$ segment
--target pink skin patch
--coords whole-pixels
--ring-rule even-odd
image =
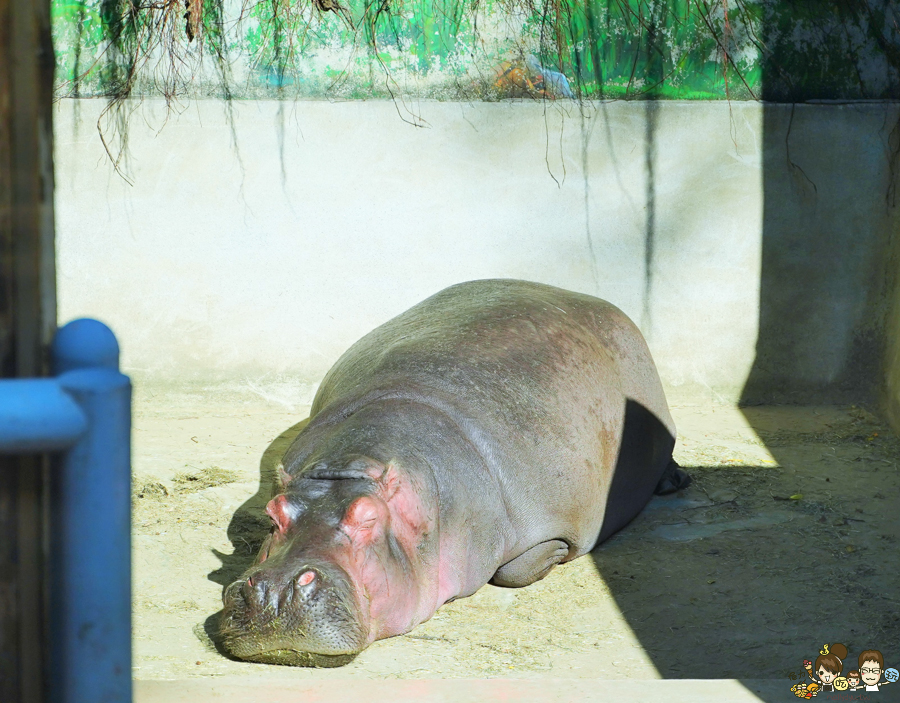
[[[434,528],[434,520],[424,506],[419,493],[406,477],[401,477],[395,465],[388,465],[384,471],[370,473],[379,483],[379,490],[375,495],[357,498],[349,507],[341,524],[341,529],[348,539],[344,549],[338,549],[334,554],[335,559],[347,572],[356,586],[358,601],[368,613],[362,616],[368,623],[370,641],[404,633],[431,617],[443,601],[439,601],[437,564],[424,563],[419,553],[419,544]],[[394,559],[388,557],[384,538],[387,530],[391,531],[411,562],[413,571],[407,574]]]
[[[456,554],[456,550],[451,546],[449,537],[442,535],[439,553],[438,574],[438,607],[463,592],[463,575],[458,564],[465,563],[465,559]]]
[[[331,554],[333,561],[345,570],[356,587],[357,599],[361,606],[361,625],[368,630],[370,643],[377,639],[405,633],[431,617],[450,596],[458,594],[458,584],[453,576],[453,569],[441,568],[420,554],[419,549],[423,539],[434,531],[436,506],[426,507],[412,479],[399,471],[394,464],[382,465],[374,462],[366,472],[377,483],[378,489],[373,495],[359,497],[350,504],[340,525],[339,539]],[[258,563],[264,562],[272,549],[284,542],[295,517],[290,502],[283,493],[270,500],[265,509],[276,527],[260,554]],[[389,529],[408,557],[413,571],[408,572],[388,553],[385,536]],[[300,574],[296,581],[302,588],[314,582],[317,574],[310,570]],[[280,477],[284,486],[291,478],[285,475]]]
[[[264,542],[257,557],[257,564],[261,564],[267,560],[272,550],[282,545],[286,540],[286,532],[293,521],[288,500],[285,495],[281,494],[270,500],[266,507],[266,511],[277,529],[270,534]]]
[[[266,507],[266,512],[274,522],[279,532],[284,534],[292,522],[289,503],[287,498],[283,493],[270,500]]]

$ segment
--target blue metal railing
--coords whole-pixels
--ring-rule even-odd
[[[131,652],[130,425],[131,421],[131,386],[128,378],[119,372],[119,347],[113,334],[103,323],[81,318],[58,330],[51,349],[53,378],[0,380],[0,453],[61,452],[53,477],[50,499],[49,660],[48,700],[54,703],[130,703],[132,699]]]

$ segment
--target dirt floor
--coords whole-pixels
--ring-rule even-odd
[[[270,496],[269,476],[309,409],[278,397],[224,389],[185,393],[137,389],[134,426],[134,590],[135,678],[140,680],[230,676],[300,680],[371,678],[725,678],[786,680],[827,643],[844,642],[853,657],[864,648],[881,649],[889,667],[900,665],[900,562],[897,558],[900,442],[870,413],[855,407],[767,407],[742,409],[713,405],[672,407],[679,433],[675,459],[693,475],[693,485],[675,495],[656,498],[631,525],[589,555],[556,569],[545,580],[521,590],[486,586],[474,596],[442,607],[434,618],[406,636],[378,642],[345,667],[328,671],[233,662],[218,652],[207,634],[221,605],[221,589],[246,567],[269,524],[261,510]]]

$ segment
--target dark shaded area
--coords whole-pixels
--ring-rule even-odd
[[[43,700],[43,680],[47,649],[44,633],[46,610],[43,597],[46,566],[42,546],[44,527],[43,499],[45,488],[44,458],[35,456],[0,456],[0,593],[0,701],[36,703]]]
[[[899,114],[891,105],[860,105],[841,108],[805,105],[767,105],[764,111],[764,200],[760,294],[759,331],[755,361],[743,392],[741,404],[789,403],[818,404],[839,403],[871,404],[875,400],[880,376],[881,357],[885,342],[884,323],[889,292],[887,276],[894,205],[889,197],[893,183],[889,142]],[[832,175],[845,173],[847,188]]]
[[[686,467],[695,482],[685,490],[667,497],[655,497],[631,524],[592,552],[593,562],[641,645],[663,678],[733,678],[741,680],[764,701],[789,700],[791,686],[803,679],[802,660],[815,656],[824,643],[844,642],[854,658],[864,649],[877,648],[896,666],[900,644],[900,627],[895,608],[900,569],[894,546],[900,534],[900,518],[895,509],[899,478],[892,460],[900,450],[900,442],[866,414],[822,427],[822,433],[784,429],[807,411],[764,407],[746,409],[746,414],[783,466],[764,467],[743,465]],[[756,689],[753,679],[772,679],[783,682],[778,692]],[[877,694],[880,700],[900,700],[900,687],[889,686]],[[803,499],[790,499],[803,491]]]
[[[53,194],[51,104],[53,54],[50,39],[49,3],[26,0],[0,0],[0,378],[39,376],[45,374],[45,348],[55,327],[55,272],[53,252]],[[0,701],[7,703],[38,703],[44,700],[44,680],[47,657],[45,589],[47,566],[44,545],[46,531],[47,459],[41,456],[0,456]]]
[[[604,541],[631,521],[657,488],[663,475],[670,463],[675,439],[660,420],[649,410],[639,403],[631,399],[626,399],[623,427],[620,449],[604,515],[604,521],[600,532],[599,543]]]
[[[832,404],[876,407],[883,377],[887,314],[894,276],[891,253],[897,232],[895,188],[900,114],[896,104],[855,104],[839,108],[810,105],[766,105],[763,127],[763,180],[764,198],[759,323],[756,357],[741,398],[744,415],[782,468],[781,473],[789,473],[801,458],[752,404]],[[847,643],[853,660],[862,648],[881,648],[894,661],[898,647],[896,622],[874,619],[863,625],[859,607],[882,612],[900,597],[895,560],[868,556],[856,569],[864,581],[887,584],[881,588],[858,586],[816,601],[840,603],[817,639]],[[832,26],[845,28],[845,36],[862,23],[874,29],[879,44],[863,52],[845,51],[843,59],[856,66],[861,97],[897,97],[900,62],[897,40],[897,8],[891,3],[844,0],[827,9],[816,3],[798,3],[796,20],[807,14],[820,17],[832,12]],[[853,533],[880,530],[880,535],[852,539],[869,551],[877,539],[893,540],[897,521],[884,514],[880,501],[894,491],[870,490],[870,486],[888,487],[883,478],[871,475],[880,469],[859,456],[845,462],[838,480],[864,486],[853,499],[859,530],[846,530],[847,518],[836,521],[831,543],[850,540]],[[786,50],[784,22],[764,27],[773,53],[763,72],[766,97],[811,101],[834,89],[827,54],[809,63],[801,82],[791,82],[776,66]],[[816,174],[844,174],[848,188],[840,188]],[[812,474],[807,483],[820,481],[821,465],[794,469]],[[891,687],[874,695],[900,700],[900,692]],[[839,114],[839,125],[822,120],[824,110]],[[783,536],[801,545],[803,533]],[[816,643],[812,632],[796,641]],[[832,439],[831,452],[840,452],[840,445]],[[895,482],[897,464],[888,468]],[[849,438],[862,444],[863,436]]]
[[[791,684],[797,681],[803,661],[827,643],[843,641],[855,655],[867,647],[880,648],[888,659],[896,663],[897,627],[890,614],[890,586],[898,576],[896,560],[884,565],[878,588],[873,588],[872,559],[883,559],[892,553],[880,534],[897,534],[897,519],[883,506],[857,514],[851,505],[788,501],[785,494],[812,478],[782,471],[768,475],[754,467],[733,466],[728,469],[689,467],[696,485],[676,495],[655,498],[635,522],[591,554],[596,567],[613,594],[616,604],[663,678],[693,678],[780,679],[785,683],[779,696],[762,700],[786,700]],[[869,553],[845,550],[850,542],[871,544]],[[841,464],[837,462],[828,467],[833,482],[841,481]],[[890,688],[885,693],[894,701],[900,693]],[[785,496],[785,500],[773,500],[769,492]]]
[[[900,9],[893,0],[793,0],[789,3],[772,2],[763,8],[760,37],[762,64],[762,100],[790,103],[821,99],[899,99],[900,95]]]
[[[759,325],[756,358],[741,398],[742,405],[773,403],[872,403],[876,400],[883,352],[892,230],[896,230],[896,165],[900,141],[900,112],[888,104],[820,107],[794,103],[849,95],[855,98],[900,98],[900,11],[895,3],[878,0],[840,0],[830,3],[799,0],[790,4],[790,12],[765,14],[761,38],[768,49],[763,66],[763,98],[792,104],[767,104],[763,114],[763,176],[764,200]],[[796,61],[798,27],[806,30],[805,42],[822,47],[800,65]],[[848,187],[835,187],[834,174],[843,174]],[[847,94],[842,81],[855,77],[854,90]],[[839,125],[821,118],[838,114]]]
[[[831,3],[797,0],[788,13],[767,13],[761,35],[768,49],[763,66],[763,97],[790,105],[767,105],[763,116],[763,175],[764,201],[759,326],[756,359],[742,395],[742,404],[781,403],[872,403],[875,398],[883,349],[891,230],[895,206],[898,112],[887,105],[851,104],[841,108],[794,104],[846,95],[856,98],[900,98],[900,12],[895,3],[878,0],[841,0]],[[804,42],[822,47],[799,65],[796,61],[798,26],[809,33]],[[832,117],[837,109],[846,118],[839,130],[820,121],[826,109]],[[848,188],[837,188],[829,177],[830,188],[817,174],[844,174]],[[857,81],[850,93],[842,83],[850,77]],[[871,162],[881,167],[872,172]]]

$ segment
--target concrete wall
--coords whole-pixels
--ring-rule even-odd
[[[225,383],[298,397],[308,393],[345,348],[368,330],[450,283],[483,277],[523,277],[597,295],[622,307],[643,328],[673,399],[737,401],[755,368],[761,316],[767,339],[797,338],[794,345],[765,347],[767,370],[788,358],[805,383],[790,400],[829,399],[866,359],[855,340],[874,349],[883,347],[884,251],[897,218],[885,197],[891,178],[888,138],[897,110],[889,105],[796,107],[740,103],[615,103],[578,108],[572,103],[420,103],[410,107],[425,127],[410,125],[411,114],[389,102],[240,102],[197,102],[167,119],[162,103],[146,102],[130,116],[129,185],[110,168],[95,127],[102,101],[61,101],[56,114],[58,262],[60,320],[88,314],[109,322],[122,340],[124,365],[140,382]],[[764,369],[751,400],[766,400],[785,383]],[[773,306],[771,301],[803,299],[805,277],[814,282],[805,305]]]

